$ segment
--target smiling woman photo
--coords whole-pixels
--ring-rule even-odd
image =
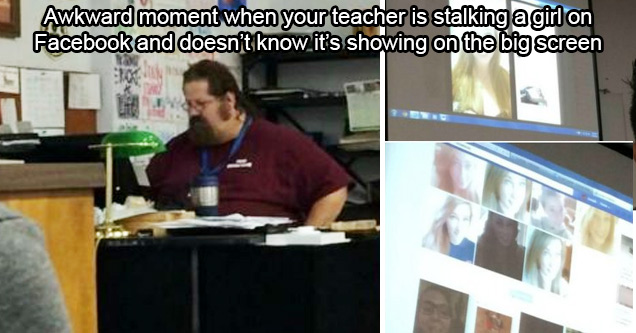
[[[475,208],[468,202],[449,195],[444,204],[437,212],[432,226],[430,230],[423,239],[423,247],[445,254],[462,261],[472,263],[474,255],[475,243],[466,238],[468,233],[473,219],[477,213]]]
[[[532,185],[530,180],[513,172],[507,170],[493,165],[489,165],[486,174],[482,202],[485,207],[492,209],[510,218],[513,218],[519,221],[525,221],[527,217],[528,207]]]
[[[568,283],[562,276],[565,261],[566,251],[566,244],[559,238],[538,230],[535,230],[531,237],[525,263],[523,281],[547,291],[561,295],[567,294]]]
[[[607,254],[612,252],[614,242],[614,231],[617,218],[609,213],[596,209],[590,208],[583,218],[581,225],[581,241],[583,245]]]

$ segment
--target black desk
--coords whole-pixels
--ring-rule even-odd
[[[379,235],[364,237],[350,243],[316,247],[308,246],[271,247],[259,245],[264,240],[262,235],[181,237],[160,239],[102,240],[98,249],[98,316],[100,333],[121,332],[379,332],[380,268]]]

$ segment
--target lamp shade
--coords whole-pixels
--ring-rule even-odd
[[[119,132],[107,134],[102,141],[102,146],[113,146],[113,154],[115,158],[125,158],[129,157],[162,152],[166,151],[165,145],[162,142],[156,135],[150,132],[142,131],[130,131],[126,132]]]

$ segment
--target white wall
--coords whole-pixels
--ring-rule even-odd
[[[605,52],[597,55],[599,89],[608,89],[611,95],[600,100],[605,100],[602,106],[602,120],[604,124],[604,140],[633,140],[633,135],[628,122],[628,115],[631,102],[631,89],[622,81],[631,78],[632,68],[632,63],[636,58],[636,1],[630,0],[592,0],[595,17],[595,32],[603,37],[605,44]]]
[[[40,23],[45,12],[46,7],[50,4],[54,4],[57,8],[70,8],[74,5],[78,5],[88,9],[89,0],[63,1],[37,0],[20,0],[21,24],[21,37],[14,39],[4,38],[0,38],[0,65],[16,66],[43,69],[49,69],[69,71],[87,72],[91,70],[91,56],[84,54],[65,54],[56,58],[49,56],[46,52],[34,53],[32,50],[32,33],[40,29]],[[79,34],[84,29],[69,27],[69,34]]]

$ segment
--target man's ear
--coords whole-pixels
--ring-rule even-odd
[[[228,103],[228,104],[231,108],[232,109],[236,109],[236,96],[233,92],[229,91],[224,95],[223,100],[224,102]]]

